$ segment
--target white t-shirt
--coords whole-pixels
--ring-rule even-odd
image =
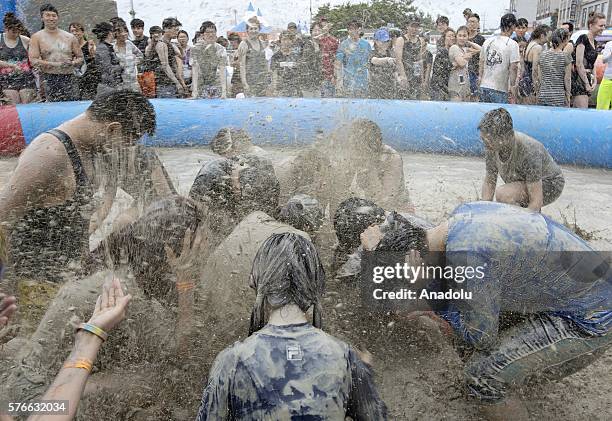
[[[500,35],[487,39],[483,45],[481,54],[485,54],[485,60],[481,87],[495,90],[503,92],[508,92],[510,68],[511,63],[518,63],[520,59],[519,47],[517,42],[505,36]]]

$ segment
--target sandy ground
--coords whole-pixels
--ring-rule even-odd
[[[391,419],[408,420],[458,420],[479,419],[476,406],[464,399],[461,387],[462,363],[445,339],[424,321],[410,323],[383,319],[360,320],[351,310],[350,300],[342,293],[342,288],[331,284],[325,307],[329,309],[327,326],[332,333],[361,347],[367,346],[373,356],[378,385],[390,411]],[[478,199],[485,162],[480,158],[413,154],[403,154],[405,174],[411,198],[419,215],[435,223],[440,221],[460,203]],[[525,390],[525,398],[534,420],[609,420],[612,406],[612,350],[590,367],[559,382],[542,383]],[[565,166],[566,187],[559,200],[544,209],[544,213],[561,222],[565,219],[595,237],[591,242],[596,249],[612,250],[612,171]],[[206,148],[187,149],[158,149],[158,153],[180,193],[187,194],[195,176],[203,163],[214,157]],[[0,186],[4,185],[17,159],[0,159]],[[190,419],[195,413],[183,407],[171,412],[166,419]],[[269,150],[270,157],[276,161],[295,154],[296,150]],[[115,216],[126,203],[124,197],[112,212]],[[348,324],[359,324],[360,329],[347,329]],[[142,380],[135,375],[133,389]],[[120,419],[137,419],[126,415]],[[147,419],[163,419],[154,416]],[[115,405],[113,400],[106,405]]]

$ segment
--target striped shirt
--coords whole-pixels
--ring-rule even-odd
[[[539,62],[540,70],[540,91],[538,101],[538,105],[558,106],[562,107],[566,106],[565,72],[566,66],[572,62],[572,58],[569,54],[552,50],[547,50],[541,54]]]

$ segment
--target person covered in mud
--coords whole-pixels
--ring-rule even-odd
[[[376,227],[372,227],[363,235],[364,249],[379,252],[400,252],[402,264],[406,261],[412,266],[451,268],[454,273],[443,288],[438,285],[439,280],[416,279],[412,289],[421,289],[428,295],[419,297],[448,322],[464,345],[474,352],[466,361],[465,379],[469,395],[481,402],[483,412],[489,419],[504,420],[512,413],[515,420],[528,420],[529,415],[523,403],[515,396],[516,388],[523,386],[529,378],[540,377],[555,379],[562,378],[586,366],[610,348],[612,320],[612,272],[606,257],[565,227],[541,214],[502,203],[475,202],[461,205],[452,212],[449,219],[431,229],[424,229],[404,220],[400,228],[384,234]],[[513,314],[514,322],[502,324],[502,319]],[[439,297],[442,292],[448,295],[449,288],[454,291],[451,296]],[[473,276],[468,275],[467,267],[474,268]],[[378,257],[382,259],[389,253],[383,253]]]
[[[493,200],[494,196],[498,202],[506,203],[528,208],[539,213],[542,207],[552,203],[561,195],[565,182],[561,169],[540,142],[523,133],[514,130],[512,118],[508,111],[503,108],[499,108],[486,113],[479,124],[480,136],[485,148],[486,174],[482,189],[482,200]],[[496,188],[498,173],[506,184]]]
[[[78,263],[84,252],[88,251],[88,237],[107,216],[116,194],[117,179],[129,171],[129,150],[144,134],[153,134],[156,127],[156,118],[154,108],[142,94],[126,91],[117,91],[97,97],[85,112],[53,129],[39,135],[24,150],[8,182],[0,194],[0,221],[9,226],[12,261],[16,275],[58,281],[61,272],[74,268],[73,263]],[[103,193],[94,195],[95,190]]]
[[[332,215],[342,201],[353,196],[369,199],[386,208],[413,212],[405,183],[402,158],[399,153],[389,146],[384,144],[381,129],[376,123],[367,119],[357,119],[338,128],[330,134],[329,139],[319,139],[313,147],[301,153],[291,162],[287,161],[277,169],[281,183],[282,192],[281,196],[284,200],[298,193],[303,193],[317,198],[324,208],[329,207]]]
[[[279,184],[274,172],[274,167],[269,159],[254,155],[247,155],[234,156],[230,159],[220,158],[207,162],[198,173],[189,192],[189,197],[200,202],[207,202],[210,206],[213,223],[212,229],[220,239],[224,238],[236,225],[243,218],[253,211],[262,211],[269,215],[274,215],[278,206],[279,194]]]
[[[427,228],[434,227],[431,223],[410,213],[398,213],[392,210],[387,211],[370,200],[355,197],[351,197],[340,204],[333,217],[334,230],[338,241],[334,254],[332,269],[335,277],[340,278],[354,279],[361,271],[361,255],[363,251],[363,236],[365,231],[373,226],[377,227],[385,233],[398,227],[399,220],[407,220],[420,227]]]
[[[292,233],[274,234],[263,243],[254,260],[250,277],[250,285],[257,293],[252,312],[248,338],[231,346],[218,355],[210,372],[197,419],[283,419],[290,418],[343,419],[348,416],[355,420],[383,420],[387,418],[386,406],[378,394],[370,368],[353,347],[321,331],[322,311],[321,300],[325,286],[325,274],[314,245],[302,236]],[[308,323],[307,314],[312,307],[313,323]],[[266,311],[269,316],[266,324]]]
[[[260,147],[253,145],[252,140],[248,133],[245,130],[228,127],[219,130],[211,142],[211,148],[213,152],[226,158],[230,158],[243,154],[262,155],[266,152]]]

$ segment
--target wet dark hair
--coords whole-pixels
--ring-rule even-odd
[[[144,28],[145,24],[143,20],[136,18],[135,18],[131,20],[130,25],[131,28]]]
[[[299,194],[292,197],[279,211],[277,219],[299,230],[312,234],[320,228],[323,222],[324,214],[323,210],[317,199],[304,194]]]
[[[552,30],[550,26],[546,25],[538,25],[533,31],[531,35],[531,40],[535,40],[534,41],[538,39],[542,36],[546,36],[548,32]]]
[[[3,23],[5,28],[8,29],[19,29],[23,25],[21,21],[17,18],[15,14],[11,12],[7,12],[4,16],[3,19]]]
[[[396,226],[385,234],[376,249],[379,252],[407,252],[411,250],[417,250],[423,256],[427,255],[429,251],[426,235],[426,229],[414,224],[396,213],[395,220]]]
[[[101,42],[107,38],[109,34],[113,33],[114,29],[114,27],[111,23],[107,22],[101,22],[96,24],[92,30],[92,32],[97,38],[99,42]]]
[[[125,258],[139,284],[147,295],[163,299],[175,294],[174,282],[170,282],[168,277],[171,273],[172,269],[168,261],[165,246],[169,247],[177,257],[181,253],[186,230],[193,232],[199,227],[206,224],[207,208],[190,199],[179,196],[173,196],[154,202],[148,206],[140,218],[110,235],[94,253],[95,258],[101,260],[109,256],[114,264],[118,265]],[[203,261],[207,256],[202,256]]]
[[[42,16],[44,12],[52,12],[58,15],[59,17],[59,13],[56,7],[49,3],[47,3],[42,5],[41,5],[39,11],[40,9],[40,15]]]
[[[87,113],[94,121],[103,122],[117,122],[121,124],[124,135],[135,141],[139,139],[145,134],[154,135],[156,128],[156,115],[154,107],[146,97],[139,93],[128,90],[119,90],[97,96],[87,109]],[[108,23],[105,24],[112,30],[112,26]]]
[[[558,28],[553,31],[551,38],[551,42],[554,49],[555,48],[559,46],[564,42],[568,40],[570,36],[568,31],[563,28]]]
[[[188,40],[189,40],[189,36],[188,32],[184,30],[180,30],[178,33],[178,35],[183,34],[185,34],[186,35]]]
[[[574,30],[574,24],[570,22],[564,22],[563,21],[562,26],[564,25],[568,25],[569,31],[569,32],[573,32]],[[561,29],[563,29],[562,27]]]
[[[527,28],[529,25],[529,23],[527,19],[525,18],[519,18],[517,21],[517,22],[516,26],[521,27]]]
[[[482,132],[490,135],[496,138],[505,137],[513,131],[513,121],[509,112],[503,108],[497,108],[486,113],[481,120],[478,129]]]
[[[280,186],[275,174],[271,160],[253,155],[239,155],[230,159],[222,158],[207,162],[201,169],[195,179],[188,196],[198,201],[210,201],[211,207],[228,212],[245,215],[254,211],[261,211],[273,216],[277,210],[280,191]],[[232,185],[232,170],[238,167],[238,176],[241,189],[240,198],[236,197]]]
[[[214,28],[216,32],[217,28],[214,22],[210,21],[204,21],[201,25],[199,31],[201,34],[205,33],[207,29],[212,28]]]
[[[341,202],[334,215],[334,227],[339,243],[340,249],[351,252],[361,244],[360,235],[369,227],[384,222],[385,218],[385,211],[371,200],[353,197]]]
[[[256,254],[251,271],[251,281],[256,291],[256,300],[252,311],[249,332],[249,336],[256,332],[265,326],[265,303],[276,309],[289,304],[296,304],[304,313],[313,305],[313,325],[317,328],[322,328],[322,313],[321,298],[325,290],[325,273],[318,253],[312,242],[295,233],[274,234],[265,241]]]
[[[480,23],[480,18],[479,14],[475,13],[471,14],[468,18],[468,19],[473,17],[477,19]]]
[[[237,156],[232,159],[239,168],[239,180],[241,188],[240,204],[239,209],[244,216],[254,211],[261,211],[273,216],[278,207],[280,192],[280,185],[272,163],[269,159],[251,154],[246,154]]]
[[[165,18],[162,23],[162,27],[164,31],[165,30],[174,27],[179,27],[183,25],[181,23],[177,18],[171,17],[167,18]]]
[[[228,41],[241,41],[241,37],[237,34],[236,33],[232,33],[228,35]]]
[[[129,33],[128,28],[126,23],[123,19],[119,18],[114,20],[109,21],[113,24],[113,31],[116,33],[121,32],[119,31],[123,30]]]
[[[436,24],[438,24],[442,23],[448,25],[449,25],[449,18],[445,16],[439,16],[436,20]]]
[[[514,14],[509,13],[504,15],[503,15],[500,20],[500,29],[504,32],[512,29],[516,27],[517,25],[517,20]]]

